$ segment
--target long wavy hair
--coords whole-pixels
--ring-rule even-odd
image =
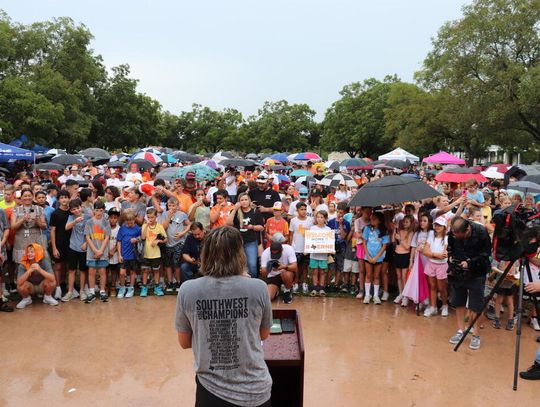
[[[239,275],[244,273],[247,264],[243,246],[243,242],[240,231],[232,227],[224,226],[212,230],[206,234],[203,240],[201,252],[201,261],[200,272],[205,276],[217,278]]]

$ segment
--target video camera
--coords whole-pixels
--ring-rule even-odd
[[[531,209],[525,207],[519,204],[495,212],[492,221],[495,225],[493,244],[493,249],[494,257],[498,260],[515,260],[522,256],[533,257],[537,252],[540,241],[540,214]]]
[[[448,262],[448,269],[447,273],[449,282],[455,282],[464,281],[468,279],[471,275],[470,270],[463,268],[461,265],[462,260],[454,259]]]

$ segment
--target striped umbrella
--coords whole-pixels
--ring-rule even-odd
[[[156,154],[151,152],[142,151],[135,153],[131,158],[131,160],[145,160],[150,162],[155,165],[161,163],[162,159]]]
[[[345,183],[346,186],[351,187],[356,187],[358,186],[355,180],[350,176],[345,174],[339,173],[335,173],[337,174],[332,174],[328,175],[318,182],[323,185],[337,188],[341,183]]]

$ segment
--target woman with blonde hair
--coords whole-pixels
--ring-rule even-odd
[[[268,337],[272,323],[272,313],[270,300],[266,285],[262,280],[249,278],[246,272],[246,260],[241,232],[234,228],[225,226],[214,229],[206,234],[202,244],[200,271],[203,277],[183,283],[178,294],[175,323],[180,346],[184,349],[193,348],[197,384],[196,397],[196,406],[236,405],[270,407],[272,380],[265,362],[262,341]]]

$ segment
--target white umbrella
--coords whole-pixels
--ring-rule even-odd
[[[334,187],[338,187],[341,183],[345,183],[346,186],[351,187],[357,187],[357,183],[355,181],[351,176],[345,174],[339,173],[335,173],[337,174],[332,174],[328,175],[318,182],[322,185]]]

